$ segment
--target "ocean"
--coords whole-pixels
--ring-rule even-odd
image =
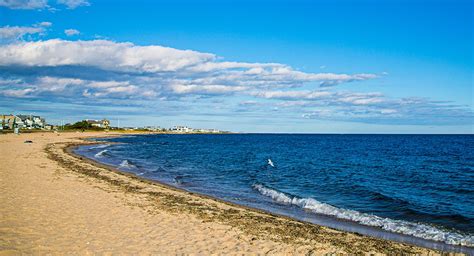
[[[141,135],[99,139],[103,144],[82,146],[75,149],[75,153],[115,167],[142,177],[245,206],[256,208],[302,220],[335,228],[440,249],[474,253],[474,135],[336,135],[300,134],[163,134],[159,135]]]

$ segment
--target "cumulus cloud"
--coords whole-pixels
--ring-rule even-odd
[[[220,61],[218,57],[213,54],[154,45],[148,46],[138,46],[131,43],[119,43],[107,40],[71,41],[54,39],[45,41],[23,42],[0,46],[0,67],[7,68],[13,66],[17,69],[27,69],[29,73],[38,72],[42,77],[30,82],[29,90],[25,93],[9,94],[19,97],[44,97],[48,94],[65,97],[76,94],[86,98],[101,97],[128,98],[141,96],[145,98],[175,99],[181,97],[217,96],[243,94],[269,98],[279,96],[268,92],[258,92],[265,89],[299,87],[312,82],[321,82],[335,80],[339,83],[376,77],[362,74],[307,73],[295,70],[287,65],[275,63],[253,63]],[[62,77],[62,76],[78,78],[83,82],[75,85],[74,80],[59,78],[53,81],[51,77]],[[327,92],[313,92],[308,97],[316,97]],[[117,83],[123,83],[127,81],[127,85],[117,86]],[[84,88],[79,91],[77,85]]]
[[[0,66],[14,65],[27,66],[48,66],[50,67],[72,65],[90,66],[112,71],[135,72],[165,72],[176,71],[183,68],[212,60],[216,57],[212,54],[202,53],[194,51],[177,49],[159,46],[137,46],[131,43],[117,43],[105,40],[79,41],[68,41],[56,39],[46,41],[28,42],[6,45],[0,47]]]
[[[28,34],[35,34],[43,32],[45,30],[41,27],[28,27],[10,26],[0,27],[0,38],[3,39],[19,39]]]
[[[108,40],[72,41],[53,39],[42,41],[18,41],[0,46],[0,97],[15,98],[36,98],[48,101],[59,101],[77,104],[92,104],[100,101],[112,104],[146,101],[151,106],[156,102],[163,102],[163,108],[174,102],[173,109],[187,109],[191,106],[212,98],[222,100],[219,107],[229,109],[235,106],[235,112],[244,113],[268,111],[302,118],[315,119],[348,120],[363,122],[372,122],[376,120],[387,123],[397,120],[401,123],[429,122],[450,123],[446,120],[462,122],[472,121],[472,111],[465,107],[417,98],[393,99],[376,92],[365,93],[337,90],[334,85],[377,78],[377,75],[367,73],[353,74],[317,73],[303,72],[286,65],[278,63],[258,63],[223,61],[213,54],[189,50],[183,50],[155,45],[141,46],[130,43],[121,43]],[[48,23],[40,23],[32,28],[46,28]],[[175,107],[186,104],[186,108]]]
[[[138,46],[131,43],[118,43],[106,40],[78,41],[68,41],[56,39],[50,40],[0,46],[0,66],[7,66],[11,65],[35,67],[49,67],[72,66],[94,67],[103,70],[118,72],[127,72],[140,74],[149,73],[159,78],[168,77],[174,77],[174,83],[181,83],[188,86],[207,86],[214,85],[258,87],[290,87],[301,86],[306,83],[312,82],[329,83],[333,84],[371,79],[377,76],[369,74],[359,74],[307,73],[295,70],[288,66],[276,63],[256,63],[224,62],[218,61],[217,57],[213,54],[187,50],[182,50],[155,45],[145,46]]]
[[[75,29],[67,29],[63,31],[65,32],[64,33],[68,36],[72,36],[77,35],[81,34],[79,33],[81,32]]]
[[[6,7],[12,9],[42,9],[48,7],[47,2],[47,0],[0,0],[0,6]]]
[[[47,9],[52,11],[55,10],[49,3],[48,5],[48,0],[0,0],[0,6],[6,7],[12,9],[22,9],[26,10],[41,9]],[[56,2],[57,4],[66,6],[69,9],[74,9],[81,6],[88,6],[91,4],[86,0],[57,0]]]
[[[0,95],[3,95],[9,97],[28,97],[27,95],[34,90],[29,88],[27,89],[12,89],[2,90],[0,93]]]
[[[157,95],[157,93],[151,90],[141,88],[138,86],[132,84],[128,81],[102,81],[86,80],[74,78],[62,78],[45,76],[43,77],[39,77],[29,83],[18,79],[16,80],[0,80],[0,84],[10,85],[11,89],[8,89],[0,91],[0,95],[11,97],[16,97],[20,98],[25,97],[29,98],[42,96],[49,97],[53,96],[60,97],[67,97],[74,96],[76,100],[78,95],[81,95],[87,98],[101,98],[105,97],[112,98],[140,98],[153,97]]]
[[[57,2],[60,4],[66,5],[69,9],[74,9],[81,6],[90,6],[90,3],[86,0],[58,0]]]
[[[42,35],[46,32],[46,28],[51,26],[53,24],[50,22],[42,22],[31,26],[8,26],[0,27],[0,42],[4,42],[8,43],[16,40],[20,40],[25,38],[27,36],[38,35]]]

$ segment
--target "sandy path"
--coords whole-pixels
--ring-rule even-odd
[[[61,142],[81,142],[77,137],[104,135],[101,133],[64,133],[60,135],[49,133],[19,134],[0,135],[0,254],[18,253],[53,254],[73,253],[77,254],[116,253],[195,254],[205,255],[210,253],[217,254],[296,254],[338,252],[360,252],[364,251],[381,252],[429,253],[428,250],[402,244],[354,235],[251,211],[209,199],[170,189],[160,185],[154,185],[97,167],[65,154]],[[46,153],[45,149],[50,143],[58,143]],[[61,161],[51,159],[51,154],[56,155]],[[24,140],[33,140],[32,144],[25,144]],[[98,175],[83,174],[87,171]]]

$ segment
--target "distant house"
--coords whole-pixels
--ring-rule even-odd
[[[27,115],[18,115],[18,118],[20,118],[23,126],[18,128],[31,129],[44,129],[46,123],[45,119],[40,117],[41,116]]]
[[[216,129],[194,129],[194,132],[205,133],[221,133],[221,131]]]
[[[104,120],[83,120],[85,121],[92,126],[95,127],[106,129],[108,129],[110,126],[110,121],[106,119],[102,119]]]
[[[15,115],[12,114],[8,115],[0,115],[0,127],[3,129],[12,129],[16,128],[25,129],[44,129],[46,123],[45,119],[40,117],[41,116],[27,115]]]
[[[193,129],[189,127],[185,126],[174,126],[171,130],[175,132],[184,133],[193,132]]]
[[[145,126],[144,129],[150,131],[160,131],[163,129],[159,126]]]
[[[12,127],[14,121],[13,120],[14,116],[12,115],[1,115],[0,117],[1,121],[0,119],[2,129],[12,129],[9,127]]]

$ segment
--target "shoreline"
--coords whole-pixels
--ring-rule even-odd
[[[198,193],[192,192],[163,183],[143,178],[131,173],[122,171],[112,166],[98,162],[92,159],[81,156],[72,152],[78,146],[92,144],[104,144],[99,141],[91,143],[87,141],[83,143],[76,143],[64,145],[63,152],[79,160],[100,168],[125,176],[128,179],[136,180],[141,183],[152,186],[158,186],[175,192],[184,194],[191,197],[196,197],[197,199],[214,201],[219,204],[234,208],[241,208],[241,211],[247,211],[246,214],[252,214],[263,215],[259,221],[264,221],[274,222],[274,219],[279,219],[285,224],[285,222],[298,222],[298,224],[309,227],[303,227],[303,229],[327,229],[325,235],[332,235],[333,232],[340,232],[344,235],[365,236],[360,234],[352,233],[336,230],[326,227],[294,219],[287,216],[269,212],[259,209],[241,205]],[[369,239],[366,241],[361,241],[363,249],[354,247],[352,244],[348,245],[341,241],[336,241],[336,245],[344,247],[348,251],[358,253],[368,252],[370,247],[367,242],[371,243],[378,249],[383,249],[385,253],[415,253],[416,249],[412,251],[416,245],[408,244],[403,244],[398,249],[390,248],[389,243],[399,243],[394,241],[370,237],[365,237],[360,240]],[[97,175],[93,172],[94,178],[103,179],[114,184],[122,187],[128,192],[138,192],[139,188],[135,186],[130,187],[127,183],[130,180],[121,180],[125,183],[115,180],[111,180],[106,176]],[[277,232],[271,235],[286,237],[280,240],[283,242],[295,242],[299,237],[293,237],[285,233],[286,227],[282,229],[276,227]],[[188,204],[185,202],[180,202],[184,207],[189,206],[194,207],[196,203]],[[226,218],[215,218],[211,217],[213,221],[218,220],[222,221]],[[258,223],[252,223],[252,225],[245,226],[252,226]],[[55,158],[55,161],[62,161]],[[367,241],[372,239],[376,241]],[[228,217],[236,217],[234,216],[225,216]],[[232,225],[238,227],[239,225]],[[409,248],[408,251],[405,246]],[[293,231],[287,231],[290,233]]]
[[[360,224],[321,215],[318,216],[329,219],[331,223],[336,221],[341,225],[327,225],[330,223],[321,224],[317,223],[313,223],[308,220],[299,219],[295,217],[269,211],[228,201],[222,199],[197,192],[189,191],[157,180],[153,180],[141,177],[135,174],[128,172],[119,170],[118,168],[78,154],[72,151],[77,148],[83,145],[89,145],[92,143],[77,144],[70,145],[65,148],[65,152],[77,158],[82,159],[93,165],[101,167],[141,181],[166,187],[168,189],[190,194],[201,198],[213,200],[223,204],[227,204],[233,207],[239,207],[247,210],[269,215],[274,217],[286,219],[289,221],[297,221],[309,225],[314,225],[336,230],[342,232],[347,232],[358,235],[367,236],[371,238],[381,239],[388,241],[399,243],[403,243],[414,246],[419,246],[424,248],[449,252],[474,253],[474,248],[457,245],[446,244],[442,242],[425,239],[403,234],[387,231],[376,227],[366,226]],[[114,144],[114,142],[102,141],[99,140],[91,144],[96,144],[100,145],[107,144]]]
[[[0,178],[2,183],[0,201],[3,207],[0,212],[0,253],[31,253],[98,252],[184,254],[195,253],[202,254],[213,253],[240,254],[244,253],[297,254],[316,254],[329,253],[352,254],[377,253],[388,254],[440,254],[437,251],[412,245],[336,230],[220,200],[141,178],[129,173],[125,173],[81,156],[72,156],[71,147],[86,144],[101,144],[84,140],[93,137],[123,136],[128,134],[103,133],[71,134],[41,134],[6,135],[0,136],[3,148],[0,155],[5,167],[1,172]],[[26,139],[32,139],[34,144],[23,144]],[[5,149],[13,147],[18,149],[13,151]],[[18,166],[19,160],[24,166]]]
[[[303,221],[294,219],[290,217],[283,215],[266,211],[259,209],[237,204],[231,202],[225,201],[221,199],[206,195],[198,193],[192,192],[182,189],[157,181],[151,180],[144,178],[138,176],[134,174],[122,171],[113,166],[111,166],[77,154],[73,152],[74,149],[83,145],[98,144],[105,144],[101,141],[93,142],[89,142],[87,141],[83,143],[79,143],[69,144],[63,148],[65,153],[69,154],[77,159],[84,161],[92,165],[123,175],[128,178],[135,179],[141,182],[154,186],[160,186],[170,190],[185,194],[202,199],[207,200],[211,200],[228,206],[237,208],[241,208],[246,211],[250,211],[259,214],[266,215],[270,218],[279,218],[285,221],[291,222],[295,221],[305,225],[325,228],[326,229],[331,229],[326,227]],[[332,230],[330,231],[343,232],[347,231]],[[383,240],[381,241],[396,242],[389,240]],[[407,244],[410,247],[417,245]],[[351,233],[358,236],[361,234]],[[407,251],[402,252],[407,254]],[[101,137],[96,137],[99,139]]]

